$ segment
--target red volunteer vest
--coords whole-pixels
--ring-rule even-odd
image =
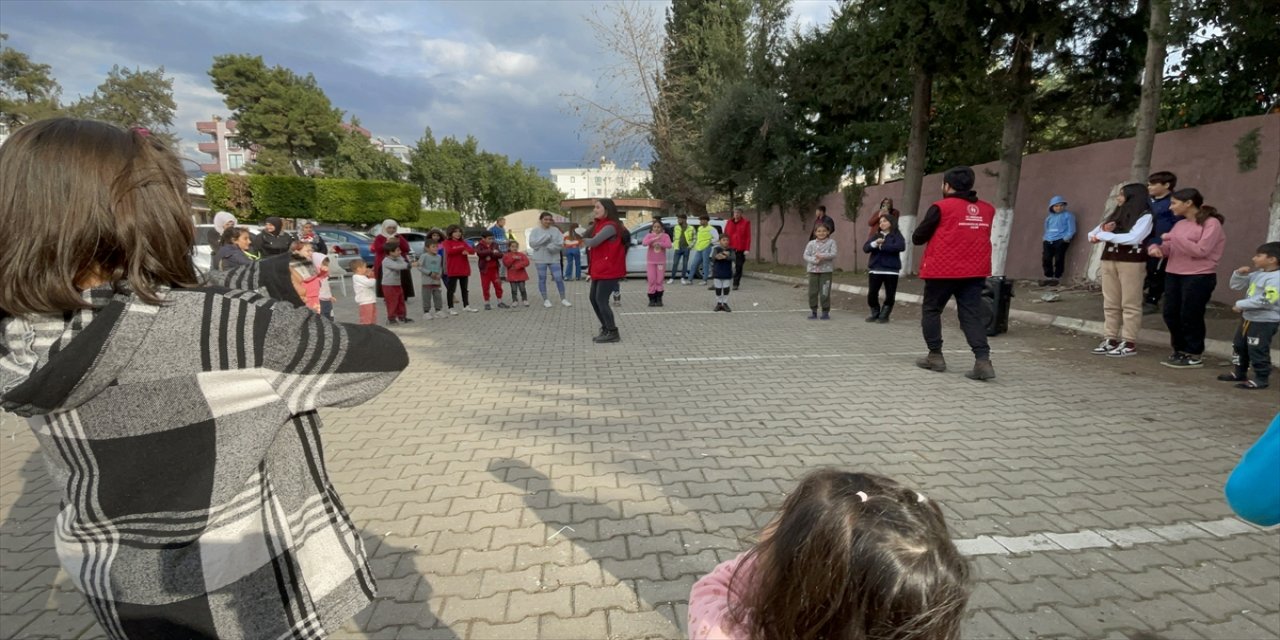
[[[984,201],[970,202],[962,198],[948,197],[933,204],[940,209],[940,222],[934,234],[927,244],[924,252],[919,275],[923,279],[953,279],[987,277],[991,276],[991,258],[992,250],[990,236],[995,211],[992,205]]]
[[[621,225],[606,218],[595,221],[593,236],[609,225],[616,225],[614,237],[607,240],[601,244],[589,249],[588,260],[588,270],[590,277],[594,280],[612,280],[626,278],[626,254],[627,248],[623,246],[622,239],[623,229]]]

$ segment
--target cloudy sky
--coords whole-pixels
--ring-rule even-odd
[[[10,35],[7,44],[52,67],[66,101],[91,93],[114,64],[151,68],[162,66],[173,79],[177,112],[174,126],[188,155],[204,161],[193,147],[203,136],[194,131],[194,123],[228,111],[206,75],[216,54],[239,53],[261,55],[269,65],[282,65],[302,74],[313,73],[335,106],[356,117],[378,137],[397,137],[411,146],[429,126],[436,137],[476,135],[481,147],[545,169],[584,165],[593,154],[591,138],[580,131],[582,122],[568,109],[564,93],[592,94],[608,61],[585,19],[604,4],[588,0],[546,1],[537,0],[252,2],[160,1],[133,2],[49,0],[36,2],[4,0],[0,16],[0,31]],[[795,0],[792,19],[802,28],[828,23],[835,0]],[[660,17],[665,1],[640,2]]]

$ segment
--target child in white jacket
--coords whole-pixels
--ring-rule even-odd
[[[376,281],[366,263],[362,260],[354,260],[352,264],[354,297],[359,309],[359,323],[370,325],[377,324],[376,299]]]

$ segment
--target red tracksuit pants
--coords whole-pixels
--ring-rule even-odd
[[[481,284],[483,300],[487,303],[490,301],[490,287],[492,286],[496,294],[497,299],[501,301],[504,293],[498,269],[486,270],[481,271]]]
[[[404,291],[400,285],[388,285],[384,284],[382,287],[384,302],[386,307],[388,320],[401,320],[407,317]]]

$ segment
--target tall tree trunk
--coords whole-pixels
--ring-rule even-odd
[[[1276,183],[1272,193],[1270,208],[1270,215],[1267,235],[1266,237],[1268,242],[1280,241],[1280,170],[1277,171]]]
[[[932,73],[924,69],[919,69],[916,74],[911,103],[911,120],[905,169],[901,213],[899,223],[900,229],[905,238],[910,238],[917,218],[924,172],[930,109],[931,105]],[[908,240],[906,248],[902,255],[904,273],[914,273],[913,258],[913,244]]]
[[[1014,51],[1010,69],[1011,83],[1010,100],[1003,128],[1001,158],[996,198],[996,213],[991,234],[992,246],[992,275],[1003,276],[1005,272],[1012,222],[1014,216],[1021,169],[1027,136],[1027,116],[1032,93],[1032,40],[1030,35],[1022,34],[1014,39]]]
[[[779,215],[780,219],[778,228],[773,236],[771,240],[771,250],[772,260],[775,264],[779,263],[777,247],[778,240],[784,228],[786,219],[786,210],[784,205],[778,205]]]
[[[754,232],[756,262],[763,262],[763,255],[761,250],[763,231],[762,221],[763,217],[761,208],[757,203],[756,213],[755,234]],[[776,254],[775,259],[776,262]]]
[[[1151,0],[1149,25],[1147,31],[1148,37],[1140,104],[1137,114],[1135,144],[1130,178],[1134,182],[1145,183],[1150,172],[1151,159],[1159,112],[1163,73],[1166,55],[1167,39],[1170,16],[1170,0]]]

